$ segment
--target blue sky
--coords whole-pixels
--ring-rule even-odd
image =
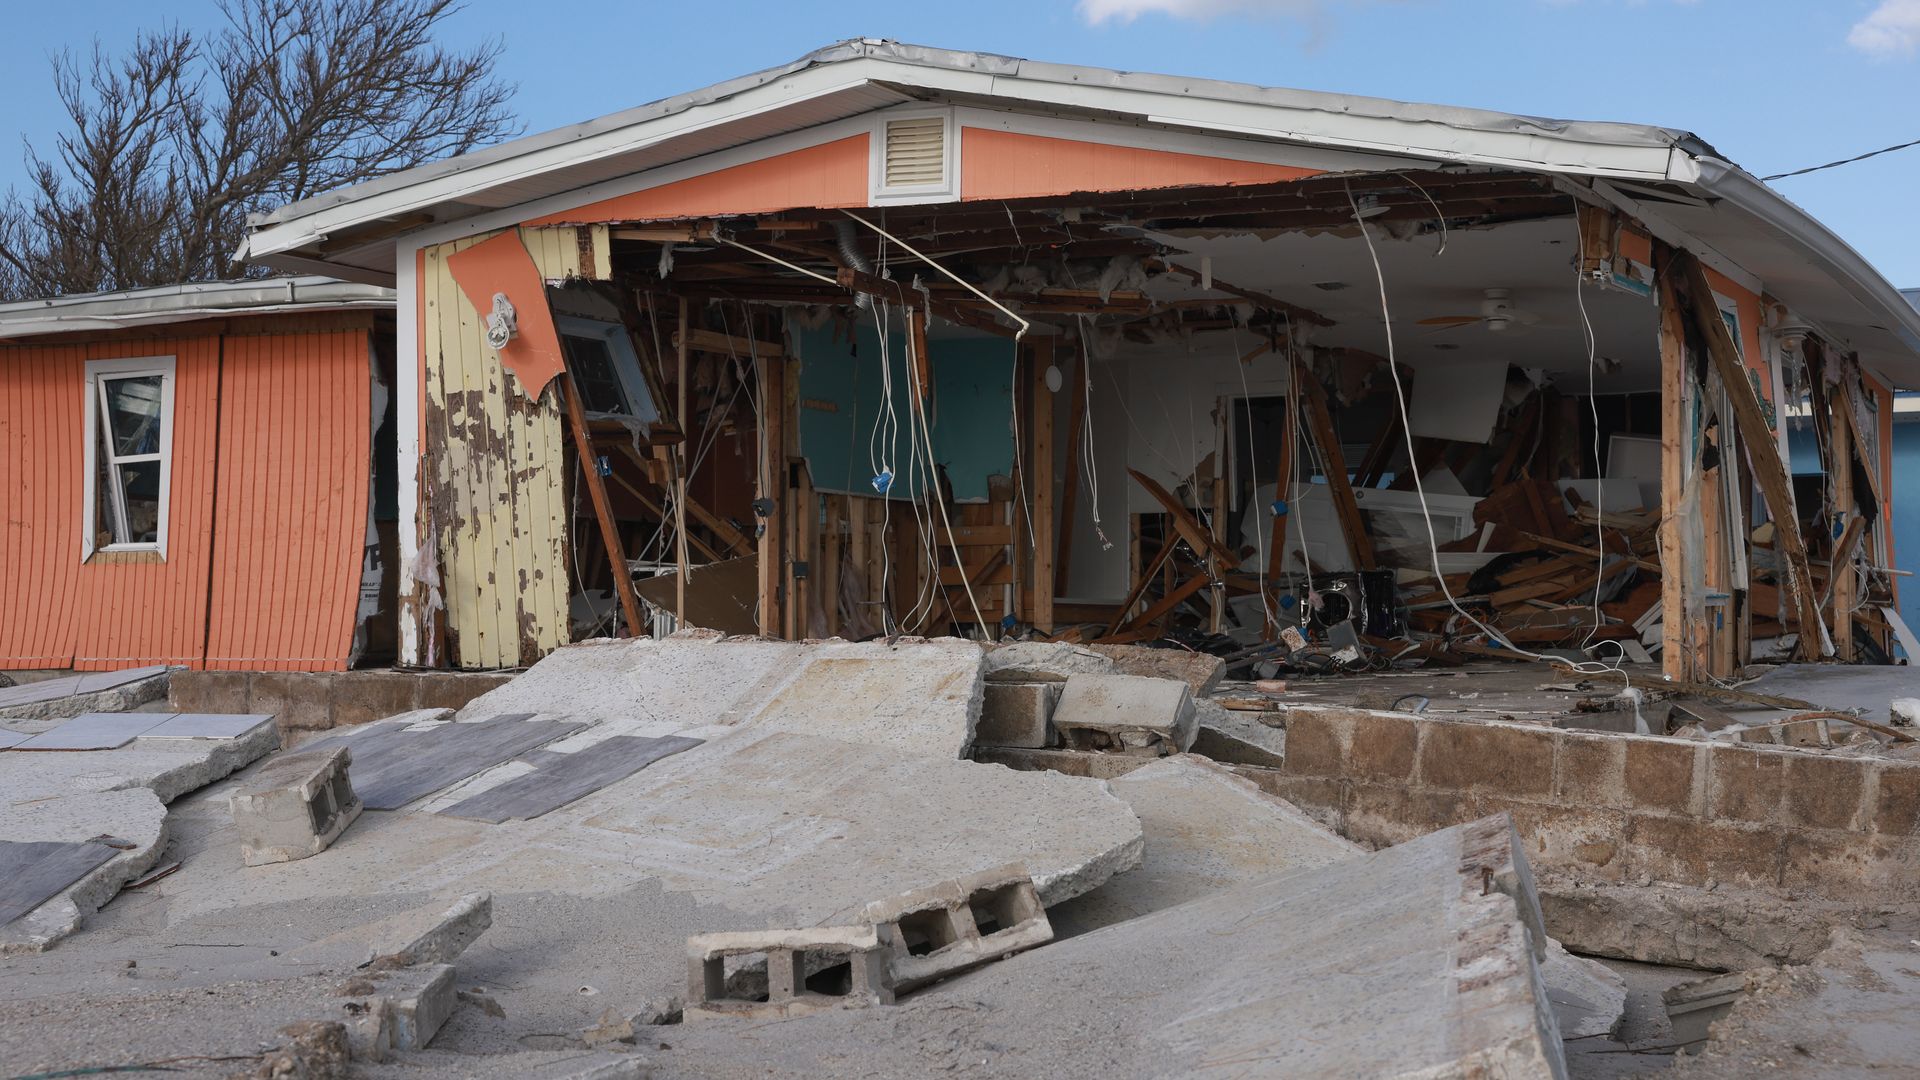
[[[446,28],[450,44],[505,36],[502,76],[518,85],[517,112],[530,132],[588,118],[789,60],[836,39],[872,36],[1051,60],[1577,118],[1645,122],[1693,130],[1735,161],[1765,176],[1920,137],[1920,0],[1488,0],[987,0],[935,5],[849,0],[821,3],[473,0]],[[1778,189],[1826,221],[1900,286],[1920,286],[1920,220],[1908,200],[1920,187],[1920,147],[1778,184]],[[48,56],[64,47],[85,50],[96,37],[111,50],[160,17],[150,0],[88,0],[84,3],[21,5],[0,45],[0,89],[9,125],[44,147],[60,121],[48,74]],[[213,0],[171,0],[166,15],[194,28],[216,25]],[[19,179],[21,152],[0,145],[0,185]]]

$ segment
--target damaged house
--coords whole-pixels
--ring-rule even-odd
[[[6,653],[46,668],[175,664],[204,670],[90,672],[0,689],[0,1060],[31,1077],[158,1068],[205,1076],[614,1078],[780,1076],[1620,1077],[1680,1062],[1677,1076],[1905,1076],[1920,1059],[1920,712],[1895,547],[1898,393],[1920,384],[1920,315],[1838,238],[1690,134],[1076,68],[861,39],[725,84],[285,207],[254,224],[243,257],[311,277],[0,307],[0,478],[29,493],[9,512]],[[145,618],[173,636],[112,636]]]
[[[398,627],[401,663],[473,669],[521,667],[571,639],[646,631],[659,618],[779,637],[1029,632],[1118,642],[1167,636],[1250,647],[1292,630],[1356,663],[1381,655],[1472,656],[1556,648],[1613,662],[1655,660],[1676,680],[1724,678],[1753,657],[1884,661],[1915,647],[1894,610],[1891,426],[1894,388],[1920,384],[1920,314],[1834,234],[1688,133],[1626,124],[1573,122],[1055,65],[873,41],[846,41],[786,66],[282,208],[256,224],[242,255],[255,262],[397,289]],[[1818,474],[1789,458],[1786,414],[1811,415]]]

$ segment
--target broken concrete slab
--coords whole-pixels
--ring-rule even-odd
[[[519,758],[532,769],[437,810],[443,814],[497,823],[513,818],[532,819],[555,810],[636,772],[658,760],[701,744],[703,740],[677,736],[650,738],[638,736],[612,736],[565,753],[543,750],[531,751]]]
[[[1052,940],[1054,932],[1025,867],[1011,865],[918,889],[870,904],[863,913],[884,947],[886,984],[898,994]]]
[[[1540,963],[1540,972],[1563,1039],[1580,1039],[1605,1035],[1611,1037],[1617,1033],[1624,1019],[1627,1003],[1626,981],[1616,972],[1596,961],[1570,953],[1556,941],[1548,940],[1546,959]]]
[[[1058,935],[1067,937],[1125,921],[1284,872],[1324,866],[1364,854],[1365,849],[1317,823],[1299,809],[1206,758],[1188,754],[1162,758],[1108,782],[1111,790],[1131,807],[1143,823],[1145,843],[1141,866],[1113,877],[1097,890],[1053,907],[1049,913]]]
[[[675,1059],[719,1076],[762,1070],[784,1075],[936,1075],[987,1059],[997,1074],[1127,1078],[1201,1075],[1378,1076],[1549,1078],[1564,1075],[1560,1037],[1539,980],[1530,923],[1520,910],[1535,904],[1514,864],[1524,858],[1505,815],[1433,833],[1399,846],[1255,882],[1012,957],[903,999],[890,1009],[823,1013],[781,1030],[778,1040],[740,1039],[724,1027],[685,1027],[672,1039]]]
[[[349,773],[351,753],[345,745],[313,749],[280,756],[249,777],[245,787],[231,795],[229,804],[246,866],[258,866],[310,857],[326,849],[362,812],[363,805],[353,788]]]
[[[391,1026],[393,1049],[410,1051],[425,1049],[453,1011],[456,1004],[455,968],[447,963],[388,972],[379,987]]]
[[[1110,674],[1116,671],[1113,660],[1090,648],[1061,643],[1043,642],[1014,642],[996,646],[986,651],[985,670],[988,680],[1025,681],[1060,679],[1075,674]]]
[[[1205,697],[1219,685],[1225,669],[1224,661],[1217,657],[1183,648],[1156,648],[1127,644],[1092,644],[1087,648],[1111,660],[1114,673],[1146,677],[1176,679],[1186,683],[1195,698]]]
[[[341,747],[351,748],[355,763],[355,789],[368,809],[392,811],[521,754],[586,728],[585,724],[537,718],[536,714],[515,713],[492,716],[471,723],[382,721],[307,744],[305,752]]]
[[[169,671],[163,665],[115,671],[80,673],[0,688],[0,720],[53,721],[92,712],[121,712],[166,697],[169,683]]]
[[[562,710],[570,718],[595,724],[600,737],[683,735],[708,739],[743,726],[838,738],[947,757],[963,757],[971,744],[983,693],[980,644],[955,639],[901,639],[896,642],[783,642],[719,638],[708,632],[687,632],[662,639],[587,642],[558,649],[510,683],[475,699],[458,714],[463,721],[496,712]]]
[[[1183,752],[1191,746],[1195,733],[1196,706],[1187,685],[1176,680],[1135,676],[1078,674],[1068,678],[1054,711],[1053,723],[1063,742],[1073,750],[1097,750],[1152,755]]]
[[[294,950],[294,960],[302,964],[332,962],[362,967],[372,964],[383,967],[452,963],[492,925],[492,896],[487,893],[473,893],[447,902],[432,903],[335,934]]]
[[[1196,733],[1190,751],[1224,764],[1280,768],[1284,763],[1286,736],[1285,728],[1266,724],[1259,718],[1265,714],[1229,709],[1213,699],[1196,700]]]

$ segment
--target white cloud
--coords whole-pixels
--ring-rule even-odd
[[[1876,9],[1850,29],[1847,40],[1854,49],[1878,58],[1912,57],[1920,48],[1920,0],[1883,0]]]
[[[1111,20],[1128,23],[1143,15],[1160,14],[1175,18],[1202,20],[1229,14],[1287,17],[1313,21],[1322,14],[1320,0],[1079,0],[1077,8],[1082,18],[1089,24],[1098,25]]]

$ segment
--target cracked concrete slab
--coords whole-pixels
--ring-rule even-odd
[[[1052,907],[1049,913],[1058,935],[1065,937],[1108,926],[1285,871],[1322,866],[1364,854],[1366,850],[1316,822],[1299,809],[1204,757],[1189,754],[1162,758],[1107,783],[1140,817],[1144,832],[1144,855],[1140,867],[1115,876],[1093,892]]]
[[[1183,1076],[1353,1076],[1546,1078],[1564,1075],[1560,1037],[1539,980],[1531,922],[1520,910],[1534,904],[1511,826],[1504,815],[1430,834],[1396,847],[1257,881],[1013,957],[931,988],[888,1009],[821,1014],[750,1039],[728,1029],[681,1028],[650,1061],[662,1076],[714,1077],[774,1074],[918,1077],[989,1065],[995,1074],[1099,1076],[1110,1079]]]
[[[713,737],[744,726],[845,739],[909,752],[960,758],[970,749],[983,693],[981,645],[957,639],[902,639],[896,642],[789,642],[722,638],[709,632],[689,632],[662,639],[587,642],[559,649],[510,682],[473,700],[459,712],[460,720],[507,712],[545,712],[596,724],[590,741],[621,735]],[[574,745],[565,741],[550,748],[563,753]]]

